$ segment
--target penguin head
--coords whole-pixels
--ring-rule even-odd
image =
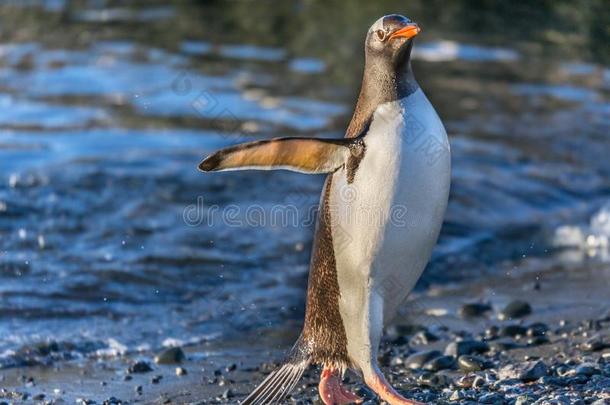
[[[395,67],[409,60],[413,39],[421,30],[416,23],[404,16],[396,14],[390,14],[382,17],[375,22],[368,31],[365,43],[365,53],[367,62],[375,61],[377,63],[388,64]]]

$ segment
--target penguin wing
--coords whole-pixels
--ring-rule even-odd
[[[284,169],[304,173],[316,174],[334,172],[345,164],[351,156],[357,156],[363,152],[364,144],[360,139],[324,139],[293,137],[289,137],[245,143],[220,150],[205,158],[198,166],[200,170],[205,172],[214,171],[241,170],[247,169],[264,170]]]

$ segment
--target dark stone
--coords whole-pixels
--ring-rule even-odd
[[[456,382],[456,386],[460,387],[461,388],[471,388],[476,377],[476,375],[472,374],[468,374],[463,376],[457,381]]]
[[[484,342],[472,340],[461,340],[463,341],[452,342],[448,344],[445,350],[445,354],[451,356],[458,357],[462,355],[476,353],[483,353],[489,351],[489,345]]]
[[[394,346],[403,346],[409,343],[409,340],[404,336],[400,335],[392,339],[391,342]]]
[[[156,375],[158,376],[153,376],[151,379],[151,383],[154,384],[159,384],[161,380],[164,377],[161,375]]]
[[[585,375],[575,375],[575,376],[567,378],[567,382],[569,386],[572,386],[578,384],[585,384],[589,381],[590,377]]]
[[[489,362],[482,358],[477,356],[467,355],[463,355],[458,358],[458,365],[461,370],[467,372],[473,372],[483,370],[490,367]]]
[[[576,375],[592,376],[600,373],[600,370],[594,365],[585,363],[580,365],[574,369],[573,374]]]
[[[499,337],[499,330],[498,326],[493,325],[486,329],[485,334],[485,338],[489,340],[491,340],[495,339]]]
[[[610,346],[610,344],[606,341],[605,341],[603,337],[599,335],[597,335],[582,343],[579,347],[584,351],[591,352],[600,351]]]
[[[524,317],[532,313],[532,309],[529,303],[524,301],[516,300],[511,302],[500,312],[499,317],[502,320],[507,320]]]
[[[149,372],[153,370],[151,366],[147,362],[143,361],[138,361],[130,366],[127,371],[132,374],[139,373],[145,373]]]
[[[506,340],[501,340],[490,342],[490,348],[494,350],[495,351],[505,351],[514,349],[522,347],[522,346],[510,340],[504,339]]]
[[[458,314],[462,317],[466,318],[471,317],[480,317],[485,315],[485,313],[491,311],[492,307],[488,304],[484,303],[469,303],[462,305],[458,311]]]
[[[501,394],[495,393],[490,393],[484,394],[478,398],[478,402],[482,404],[484,404],[503,405],[505,402],[504,398]]]
[[[181,362],[185,359],[185,355],[183,351],[180,347],[172,347],[167,349],[166,349],[157,355],[154,360],[156,364],[176,364]]]
[[[224,391],[222,395],[222,399],[230,399],[234,397],[234,394],[232,390],[230,389],[228,389]]]
[[[534,323],[528,326],[526,334],[531,337],[544,336],[546,335],[549,329],[549,328],[546,324],[538,322],[539,323]]]
[[[411,355],[406,359],[404,363],[407,368],[413,369],[417,369],[422,368],[424,364],[437,357],[443,356],[441,352],[437,350],[429,350],[427,351],[423,351],[415,353]]]
[[[536,361],[526,365],[526,366],[519,375],[519,379],[525,382],[529,382],[537,380],[542,377],[547,375],[548,371],[546,364],[542,361]]]
[[[438,336],[426,330],[418,332],[411,338],[411,339],[409,343],[413,346],[423,345],[427,345],[431,343],[439,340]]]
[[[500,336],[507,337],[524,336],[528,329],[520,325],[514,324],[510,324],[512,325],[506,325],[501,328],[499,332]]]
[[[527,345],[530,346],[535,346],[549,343],[549,339],[545,336],[532,336],[534,337],[530,337],[527,341]]]
[[[445,355],[445,356],[436,357],[425,364],[423,367],[426,370],[433,371],[437,371],[454,368],[455,364],[455,359],[453,356],[449,356]]]
[[[426,373],[419,376],[418,380],[417,380],[419,384],[430,387],[435,388],[439,388],[447,386],[452,384],[452,380],[448,376],[441,374]]]

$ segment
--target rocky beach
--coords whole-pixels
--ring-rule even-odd
[[[547,269],[542,272],[528,270],[457,285],[430,288],[427,292],[414,294],[405,305],[400,316],[387,330],[380,354],[380,361],[390,380],[406,397],[430,404],[527,404],[550,405],[586,404],[610,404],[610,311],[607,295],[609,273],[602,265],[596,268]],[[146,351],[72,361],[54,358],[61,351],[50,342],[22,354],[22,361],[36,366],[12,368],[3,372],[1,399],[8,404],[28,403],[43,404],[235,404],[281,362],[283,354],[295,337],[296,329],[280,334],[274,329],[264,329],[254,333],[246,333],[237,340],[168,347],[157,352]],[[318,369],[312,366],[285,404],[321,404],[317,393]],[[379,403],[374,395],[361,382],[358,376],[348,372],[345,378],[350,388],[364,399],[365,404]],[[567,282],[580,293],[568,295],[563,287]],[[524,263],[524,267],[538,268],[539,263]]]

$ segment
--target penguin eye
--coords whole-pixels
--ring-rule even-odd
[[[385,39],[385,35],[386,35],[385,31],[384,31],[380,29],[376,31],[376,34],[379,40],[383,41]]]

